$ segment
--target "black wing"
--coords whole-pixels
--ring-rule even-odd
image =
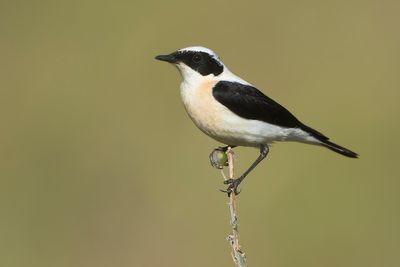
[[[315,130],[303,124],[292,114],[285,108],[264,94],[255,87],[235,82],[221,81],[213,87],[213,95],[216,100],[225,106],[234,113],[239,116],[247,119],[258,120],[266,122],[275,125],[288,128],[299,128],[309,133],[320,140],[327,140],[327,137]]]
[[[332,150],[348,157],[357,158],[358,154],[354,152],[329,141],[329,138],[317,131],[303,124],[285,108],[264,94],[254,87],[235,82],[221,81],[216,84],[213,89],[213,95],[215,99],[234,113],[239,116],[247,119],[258,120],[266,122],[275,125],[288,128],[299,128],[303,130],[321,141],[323,145]]]
[[[213,89],[213,95],[215,99],[237,115],[246,119],[259,120],[282,127],[298,127],[302,126],[301,122],[285,108],[270,98],[254,87],[235,82],[219,81]]]

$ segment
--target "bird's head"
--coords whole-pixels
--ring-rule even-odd
[[[184,80],[188,80],[197,77],[197,78],[208,77],[217,77],[221,75],[226,69],[224,65],[213,51],[209,49],[204,47],[197,46],[195,47],[189,47],[178,50],[170,54],[166,55],[160,55],[155,57],[155,59],[168,62],[176,65],[180,71],[182,75]]]

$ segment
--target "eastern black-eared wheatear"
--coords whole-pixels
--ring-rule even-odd
[[[181,73],[183,80],[180,87],[181,96],[185,107],[188,114],[197,127],[206,134],[218,141],[232,147],[239,146],[260,147],[260,155],[255,161],[239,178],[227,180],[229,194],[234,191],[237,195],[237,187],[243,180],[267,155],[269,151],[268,145],[276,141],[294,141],[323,146],[333,151],[348,157],[357,158],[358,154],[329,141],[328,137],[302,123],[284,107],[265,95],[256,88],[231,72],[222,62],[214,52],[207,48],[201,47],[187,47],[167,55],[156,56],[157,60],[165,61],[176,65]]]

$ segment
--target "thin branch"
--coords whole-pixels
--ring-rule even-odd
[[[237,216],[236,195],[233,191],[229,196],[229,200],[228,205],[230,217],[230,223],[232,227],[232,233],[227,236],[227,240],[230,245],[232,250],[231,254],[235,265],[239,267],[243,267],[247,266],[247,263],[245,254],[241,248],[239,241],[238,221]],[[228,168],[229,172],[228,176],[230,179],[234,179],[234,154],[232,148],[228,147],[227,151],[225,152],[227,156],[228,160]],[[225,181],[227,179],[222,169],[221,171],[222,175]]]

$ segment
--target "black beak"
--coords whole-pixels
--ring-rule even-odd
[[[174,54],[169,54],[171,55],[159,55],[154,58],[161,61],[163,61],[171,63],[176,63],[177,61],[176,56],[175,58]]]

